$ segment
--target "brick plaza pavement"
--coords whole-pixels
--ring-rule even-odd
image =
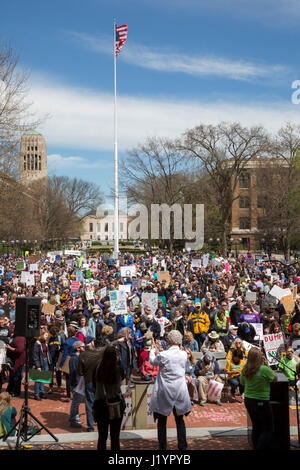
[[[250,450],[247,434],[247,417],[244,404],[231,401],[220,406],[209,403],[202,407],[195,403],[189,416],[185,418],[189,450]],[[68,423],[69,413],[71,403],[62,401],[62,394],[56,391],[52,394],[47,395],[48,398],[41,401],[33,400],[33,386],[29,385],[29,408],[34,416],[59,439],[59,445],[42,429],[40,436],[34,437],[40,441],[32,447],[30,441],[28,449],[38,449],[95,450],[97,445],[97,430],[93,433],[86,433],[85,407],[83,402],[79,407],[80,417],[83,421],[82,428],[71,428]],[[155,423],[146,430],[136,430],[126,429],[121,432],[121,450],[158,450]],[[177,445],[175,421],[172,414],[168,419],[168,450],[177,450]],[[290,407],[290,425],[294,430],[293,440],[297,440],[295,429],[297,423],[295,407]],[[18,416],[24,400],[24,391],[19,398],[12,398],[12,404],[18,410]],[[0,450],[8,450],[8,446],[0,441]]]

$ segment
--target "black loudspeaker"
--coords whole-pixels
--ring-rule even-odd
[[[40,327],[41,305],[41,298],[37,297],[17,297],[16,302],[16,310],[15,329],[14,334],[17,336],[22,336],[27,338],[40,337]]]

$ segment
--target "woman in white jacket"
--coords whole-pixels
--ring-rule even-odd
[[[169,348],[165,350],[160,349],[156,355],[156,347],[153,339],[149,356],[149,360],[152,365],[160,367],[154,384],[152,396],[150,402],[150,411],[153,412],[154,420],[158,422],[157,426],[158,432],[159,450],[166,450],[167,444],[166,426],[168,417],[173,410],[176,423],[177,430],[178,450],[187,450],[186,431],[184,420],[184,415],[188,415],[192,408],[186,381],[185,376],[185,368],[187,360],[187,353],[180,349],[182,342],[182,336],[180,332],[176,330],[172,330],[167,337]]]

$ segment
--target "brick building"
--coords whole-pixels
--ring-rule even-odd
[[[233,244],[239,245],[241,248],[253,251],[258,250],[262,248],[262,241],[264,237],[264,231],[262,227],[261,221],[263,217],[264,204],[263,199],[263,192],[266,188],[263,179],[263,174],[269,167],[273,170],[278,166],[283,167],[287,164],[281,158],[261,158],[249,161],[239,179],[235,192],[235,199],[232,206],[231,227],[231,232],[230,237],[234,240]]]

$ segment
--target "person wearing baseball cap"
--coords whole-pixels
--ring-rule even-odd
[[[206,312],[201,309],[201,303],[196,301],[195,306],[195,310],[189,314],[189,318],[191,321],[193,325],[193,332],[195,340],[198,342],[199,350],[200,351],[202,344],[206,338],[206,335],[209,329],[211,323],[209,318]]]
[[[238,336],[237,334],[238,328],[237,326],[232,324],[232,325],[229,326],[229,330],[228,334],[222,337],[222,341],[224,346],[225,351],[227,354],[229,350],[235,340]]]

